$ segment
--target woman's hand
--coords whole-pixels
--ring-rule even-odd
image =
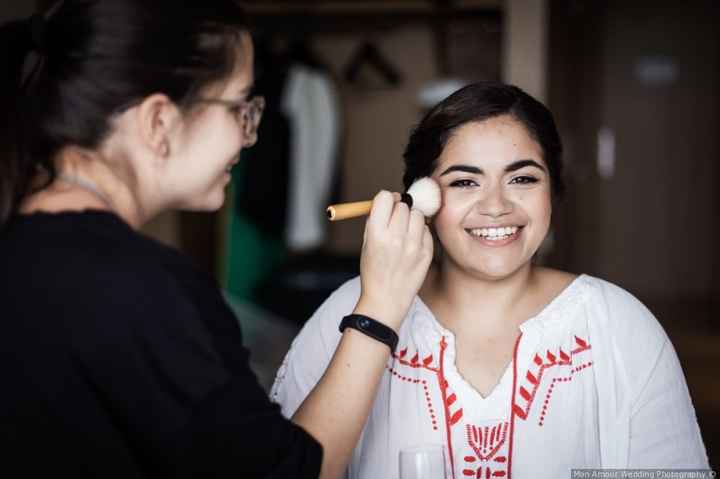
[[[361,272],[361,295],[354,312],[369,316],[397,330],[424,281],[433,255],[433,240],[423,214],[416,210],[410,210],[406,204],[399,201],[400,195],[382,191],[375,196],[370,214],[366,223],[360,268]]]
[[[349,327],[342,335],[337,348],[324,374],[293,416],[293,421],[304,428],[322,444],[324,451],[320,479],[334,479],[343,476],[375,398],[380,378],[384,374],[390,351],[387,345]],[[398,329],[425,278],[432,256],[432,238],[421,213],[409,210],[407,205],[399,202],[400,196],[382,191],[375,196],[365,230],[361,262],[361,296],[353,312],[366,315],[394,329]]]

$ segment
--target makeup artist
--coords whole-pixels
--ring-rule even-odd
[[[220,208],[239,151],[254,144],[264,100],[251,96],[253,47],[241,13],[232,0],[80,0],[59,2],[47,13],[0,27],[0,263],[0,378],[0,453],[4,470],[22,471],[23,477],[40,477],[44,471],[72,473],[73,477],[337,477],[343,472],[366,419],[398,329],[425,276],[432,254],[432,241],[422,215],[408,208],[387,191],[377,194],[366,228],[361,264],[363,290],[353,310],[367,317],[352,317],[322,378],[289,421],[268,399],[250,370],[239,327],[213,281],[181,254],[137,233],[140,225],[167,209],[210,211]]]

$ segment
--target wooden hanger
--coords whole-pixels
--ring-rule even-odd
[[[343,76],[348,83],[359,84],[360,74],[364,67],[371,67],[375,72],[379,73],[382,80],[389,86],[395,87],[401,84],[402,79],[401,75],[388,59],[386,59],[376,45],[367,41],[361,44],[355,51],[343,71]]]

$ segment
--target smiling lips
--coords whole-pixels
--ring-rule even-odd
[[[478,239],[483,244],[490,246],[504,246],[514,241],[519,237],[519,233],[522,227],[518,226],[507,226],[505,227],[477,228],[466,230],[470,235]]]

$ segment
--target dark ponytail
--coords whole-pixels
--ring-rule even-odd
[[[244,15],[235,0],[67,0],[55,5],[46,16],[8,23],[0,27],[0,203],[0,229],[16,211],[21,200],[37,187],[46,187],[55,177],[53,158],[66,144],[96,149],[110,132],[110,117],[153,93],[164,93],[181,107],[189,105],[202,88],[228,77],[239,59],[241,33],[245,27]],[[41,171],[46,180],[40,185],[33,184]]]

